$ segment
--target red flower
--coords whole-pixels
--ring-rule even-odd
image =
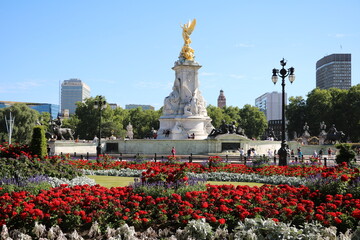
[[[223,218],[222,218],[217,221],[221,224],[225,224],[226,220]]]
[[[360,219],[360,209],[355,209],[351,214],[351,216],[355,218]]]
[[[207,202],[203,202],[201,205],[202,208],[207,208],[209,206]]]
[[[334,221],[336,224],[340,224],[342,221],[342,220],[336,217],[335,219],[334,217]]]
[[[349,177],[348,176],[344,174],[344,175],[341,176],[341,181],[345,182],[349,180]]]
[[[318,221],[323,221],[324,220],[324,216],[320,214],[316,214],[315,216]]]

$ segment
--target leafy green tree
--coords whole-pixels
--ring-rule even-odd
[[[331,117],[332,97],[330,91],[323,89],[316,88],[309,93],[307,97],[306,104],[306,110],[307,122],[309,126],[310,130],[310,134],[313,136],[317,136],[320,132],[319,126],[320,122],[324,121],[329,126],[333,124]]]
[[[80,137],[78,138],[83,139],[85,139],[90,140],[94,138],[94,136],[98,135],[99,115],[99,110],[94,108],[94,105],[96,98],[88,98],[83,102],[79,102],[77,103],[77,107],[75,111],[75,115],[76,115],[78,120],[75,131],[75,135]]]
[[[45,131],[44,126],[36,126],[33,128],[33,132],[32,139],[30,145],[30,149],[33,155],[36,155],[40,158],[45,158],[43,157],[47,156],[47,141],[45,137]]]
[[[267,122],[265,114],[256,107],[255,107],[248,104],[241,109],[240,110],[240,119],[241,117],[240,126],[245,130],[245,134],[250,138],[258,138],[262,135],[263,135],[268,125]]]
[[[47,131],[51,130],[50,127],[51,120],[51,116],[49,112],[43,112],[40,114],[40,118],[39,121],[42,126],[44,126],[44,130]]]
[[[5,115],[8,119],[11,111],[12,115],[15,118],[12,136],[13,141],[23,144],[30,144],[33,128],[36,124],[36,123],[39,118],[39,114],[37,111],[30,108],[25,104],[21,103],[17,103],[7,108],[0,109],[0,131],[5,140],[8,138],[5,121]]]
[[[222,109],[212,105],[208,105],[207,107],[207,111],[208,115],[212,120],[212,122],[211,122],[214,127],[215,128],[219,128],[221,125],[222,120],[226,119],[225,118],[224,114]]]
[[[223,114],[224,116],[225,114],[225,119],[227,123],[230,123],[234,121],[238,123],[240,123],[241,120],[240,115],[240,109],[238,107],[228,106],[230,107],[226,107],[222,108]]]
[[[348,92],[346,98],[345,98],[343,107],[344,113],[341,115],[345,123],[345,125],[344,129],[347,136],[352,142],[360,142],[360,84],[357,85],[352,87],[348,90]],[[341,130],[340,127],[339,130]]]
[[[155,130],[159,128],[159,122],[158,120],[161,115],[161,111],[149,110],[143,110],[143,109],[139,107],[139,108],[127,110],[129,111],[129,117],[127,121],[126,122],[126,126],[130,121],[133,127],[134,137],[135,138],[139,138],[139,139],[143,138],[150,137],[151,128],[154,128]]]
[[[306,119],[306,103],[304,99],[300,96],[296,96],[298,97],[290,97],[289,99],[289,103],[286,108],[286,118],[288,121],[287,129],[290,140],[291,139],[295,138],[295,132],[298,138],[302,133],[304,124],[307,120]]]

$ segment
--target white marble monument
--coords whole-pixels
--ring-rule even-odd
[[[159,120],[160,122],[160,126],[157,139],[164,139],[179,140],[191,138],[198,139],[206,139],[213,128],[211,123],[211,119],[207,114],[205,101],[199,89],[198,70],[202,67],[194,59],[194,50],[188,45],[191,43],[190,36],[196,24],[196,19],[182,26],[183,30],[184,45],[181,51],[179,58],[175,63],[173,69],[175,72],[175,78],[172,91],[164,100],[163,113]]]

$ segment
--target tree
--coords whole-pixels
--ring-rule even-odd
[[[332,97],[330,91],[323,89],[316,88],[310,92],[307,96],[306,105],[306,110],[307,122],[309,126],[310,130],[310,134],[313,136],[317,136],[320,132],[319,126],[320,122],[325,121],[326,125],[329,126],[333,124],[331,117]]]
[[[45,133],[44,126],[36,126],[33,128],[33,132],[32,139],[30,145],[30,149],[33,155],[37,155],[40,158],[44,158],[47,154],[47,141],[45,137]]]
[[[5,115],[8,119],[11,111],[12,115],[15,119],[14,124],[12,135],[12,139],[16,142],[23,144],[28,144],[31,139],[33,128],[36,124],[36,122],[39,118],[39,114],[37,111],[30,108],[25,104],[21,103],[17,103],[7,108],[0,109],[0,131],[4,138],[8,137],[6,128],[5,119]]]
[[[222,120],[224,120],[224,115],[222,109],[212,105],[208,105],[207,107],[207,111],[208,115],[212,120],[212,122],[211,122],[214,127],[215,128],[219,128],[221,124]]]
[[[101,116],[101,122],[102,137],[111,137],[112,131],[116,132],[120,132],[122,128],[122,122],[113,122],[113,118],[114,114],[113,111],[108,104],[104,109],[100,110],[94,108],[95,102],[97,100],[99,100],[99,95],[94,98],[88,98],[83,102],[78,102],[77,107],[75,113],[77,117],[72,119],[73,123],[77,123],[76,124],[75,134],[80,138],[89,140],[94,138],[94,136],[98,135],[99,130],[100,114]]]
[[[295,132],[298,138],[303,132],[303,128],[304,124],[306,121],[306,103],[304,99],[300,96],[296,96],[298,97],[290,97],[289,99],[289,103],[286,108],[286,118],[288,121],[287,129],[289,138],[292,139],[295,137]]]
[[[126,126],[130,121],[133,127],[134,137],[135,138],[143,138],[150,137],[151,128],[158,129],[159,127],[159,122],[158,120],[161,115],[161,111],[149,110],[143,110],[142,108],[138,107],[139,108],[127,110],[129,111],[129,117],[127,122],[126,120]]]
[[[345,132],[350,140],[353,142],[360,142],[360,88],[360,84],[359,84],[355,86],[354,86],[349,89],[343,106],[344,114],[342,114],[345,124],[346,127],[344,128]]]
[[[240,125],[244,130],[246,135],[250,138],[258,138],[262,135],[263,135],[268,125],[267,122],[265,114],[259,110],[259,108],[247,104],[241,109],[240,110],[240,119],[241,117]]]

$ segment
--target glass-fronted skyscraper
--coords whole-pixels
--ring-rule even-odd
[[[64,112],[68,112],[70,114],[74,114],[76,109],[76,102],[81,102],[85,99],[90,97],[90,87],[83,82],[79,79],[71,79],[67,80],[64,80],[62,84],[61,85],[61,113],[64,114]]]
[[[58,117],[59,111],[59,105],[55,104],[45,103],[34,103],[22,102],[4,101],[0,101],[0,108],[10,107],[11,106],[17,103],[23,103],[25,104],[32,109],[33,109],[39,112],[40,114],[44,112],[48,112],[50,115],[52,119],[56,119]]]
[[[336,88],[343,89],[347,89],[351,88],[351,54],[331,54],[317,61],[316,66],[316,87],[323,89]]]

